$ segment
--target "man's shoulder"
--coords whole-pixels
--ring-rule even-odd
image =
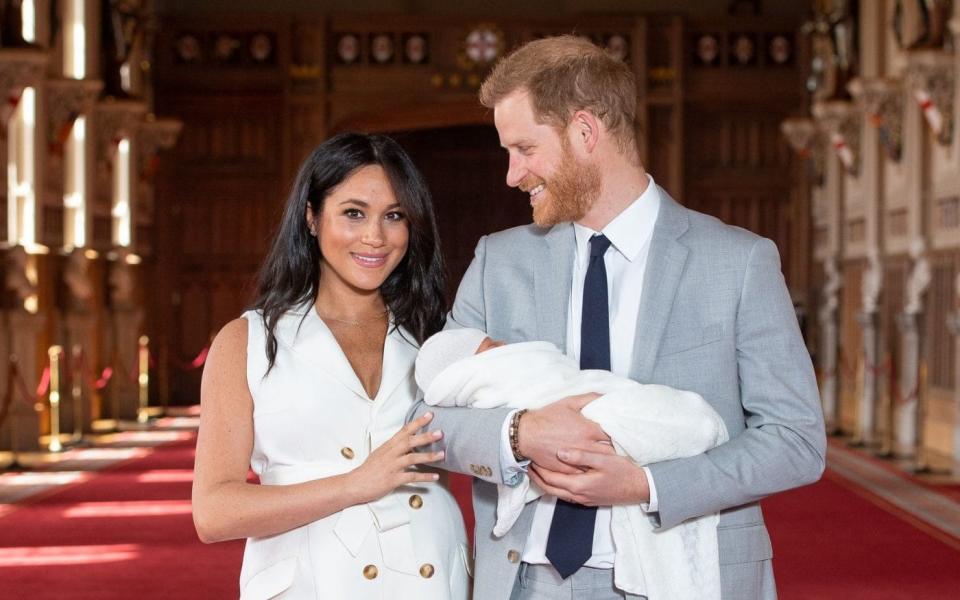
[[[760,242],[766,238],[743,228],[725,223],[716,217],[685,208],[689,219],[689,228],[683,237],[683,242],[691,247],[713,251],[721,250],[738,254],[742,253],[747,254]]]
[[[495,252],[502,251],[511,252],[523,247],[540,244],[544,238],[551,230],[548,228],[543,228],[533,224],[527,224],[485,235],[486,245],[487,252]]]

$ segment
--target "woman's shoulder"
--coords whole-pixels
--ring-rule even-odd
[[[211,347],[211,353],[216,353],[217,355],[228,354],[235,354],[240,351],[246,352],[248,338],[249,322],[245,315],[242,317],[236,318],[227,323],[216,335]]]

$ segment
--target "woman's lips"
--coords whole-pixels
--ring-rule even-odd
[[[370,254],[350,253],[355,263],[366,268],[378,268],[385,265],[387,261],[387,254],[374,255]]]

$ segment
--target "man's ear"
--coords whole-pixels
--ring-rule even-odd
[[[571,124],[572,136],[572,142],[580,148],[583,152],[588,154],[593,152],[597,145],[601,134],[601,124],[598,118],[590,112],[585,110],[578,110],[573,116]]]

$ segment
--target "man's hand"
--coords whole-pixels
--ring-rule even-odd
[[[568,465],[557,458],[557,451],[562,448],[577,448],[599,453],[614,453],[610,439],[598,425],[582,416],[580,412],[583,407],[599,397],[599,394],[591,393],[566,398],[539,409],[526,412],[520,420],[518,435],[519,452],[538,467],[569,474],[580,472],[577,468]]]
[[[624,504],[637,504],[649,502],[649,484],[642,468],[636,465],[628,458],[614,454],[600,453],[574,449],[563,449],[558,452],[559,459],[568,471],[562,472],[547,469],[537,464],[533,465],[528,473],[532,480],[546,492],[564,500],[588,506],[608,506]]]

